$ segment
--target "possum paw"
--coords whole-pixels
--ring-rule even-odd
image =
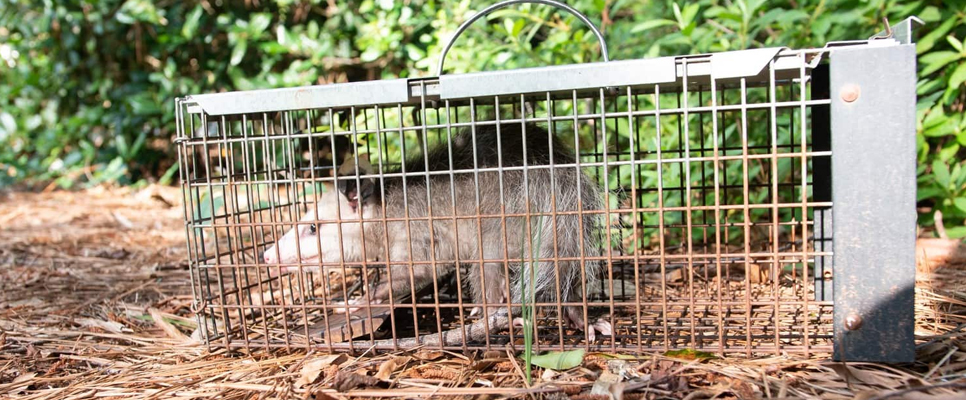
[[[333,305],[340,305],[345,307],[333,308],[334,313],[346,313],[344,312],[353,313],[364,308],[360,305],[366,304],[365,299],[358,298],[360,299],[354,299],[347,302],[338,302]],[[380,300],[373,300],[367,304],[374,305],[380,304],[383,302]],[[359,307],[351,307],[353,306],[361,306]]]
[[[603,319],[599,319],[592,325],[591,330],[596,331],[606,336],[613,336],[613,328],[610,322]]]
[[[524,325],[524,319],[520,317],[517,317],[512,320],[512,325],[515,327],[523,327]]]
[[[613,328],[609,321],[603,319],[599,319],[589,326],[587,330],[587,338],[589,342],[595,342],[597,338],[597,333],[606,336],[611,336],[613,333]]]
[[[472,317],[474,317],[481,314],[482,310],[482,308],[480,307],[473,307],[475,308],[471,309],[469,316]]]

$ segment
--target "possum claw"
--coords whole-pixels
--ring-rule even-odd
[[[475,308],[471,309],[469,316],[472,317],[476,316],[480,314],[481,314],[482,308],[480,307],[473,307]]]
[[[610,322],[603,319],[598,319],[592,326],[592,330],[595,330],[603,335],[609,336],[613,336],[613,328]]]
[[[595,342],[597,338],[596,336],[598,332],[599,334],[606,336],[612,336],[613,332],[613,328],[610,322],[601,318],[595,322],[587,327],[588,328],[586,332],[588,341],[591,342]]]
[[[364,299],[355,299],[348,302],[349,305],[357,305],[365,303]],[[375,305],[382,304],[382,300],[378,299],[375,299],[367,303],[370,305]],[[353,307],[348,309],[348,313],[353,313],[365,307]]]
[[[344,312],[353,313],[365,307],[350,307],[366,303],[365,302],[364,299],[354,299],[347,301],[334,302],[333,305],[343,306],[342,307],[332,308],[334,313],[346,313]],[[383,303],[381,300],[373,300],[367,304],[374,305]]]

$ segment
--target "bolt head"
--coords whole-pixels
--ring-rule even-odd
[[[857,330],[861,328],[863,322],[862,317],[855,313],[851,313],[846,316],[844,325],[845,329],[849,331],[853,331]]]
[[[841,89],[840,95],[843,101],[850,103],[856,101],[859,97],[860,93],[860,89],[858,85],[852,84],[848,84]]]

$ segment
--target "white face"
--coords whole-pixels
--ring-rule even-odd
[[[264,261],[268,264],[290,264],[305,263],[317,265],[303,265],[303,269],[317,270],[319,261],[327,262],[356,261],[362,259],[361,232],[359,223],[342,223],[342,245],[340,250],[339,224],[335,222],[314,222],[318,221],[358,221],[360,215],[353,208],[346,197],[337,190],[329,190],[321,195],[315,209],[308,212],[299,222],[264,253]],[[282,267],[283,271],[298,269],[294,266]],[[363,218],[371,216],[363,214]]]

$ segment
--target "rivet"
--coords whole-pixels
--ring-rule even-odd
[[[831,279],[832,277],[832,272],[831,270],[827,270],[823,272],[823,278],[827,279]]]
[[[854,313],[850,313],[850,314],[846,316],[844,326],[846,330],[850,331],[854,331],[860,329],[863,323],[862,319],[858,314]]]
[[[848,103],[851,103],[857,100],[860,94],[860,87],[854,84],[850,84],[843,87],[840,93],[842,100]]]

